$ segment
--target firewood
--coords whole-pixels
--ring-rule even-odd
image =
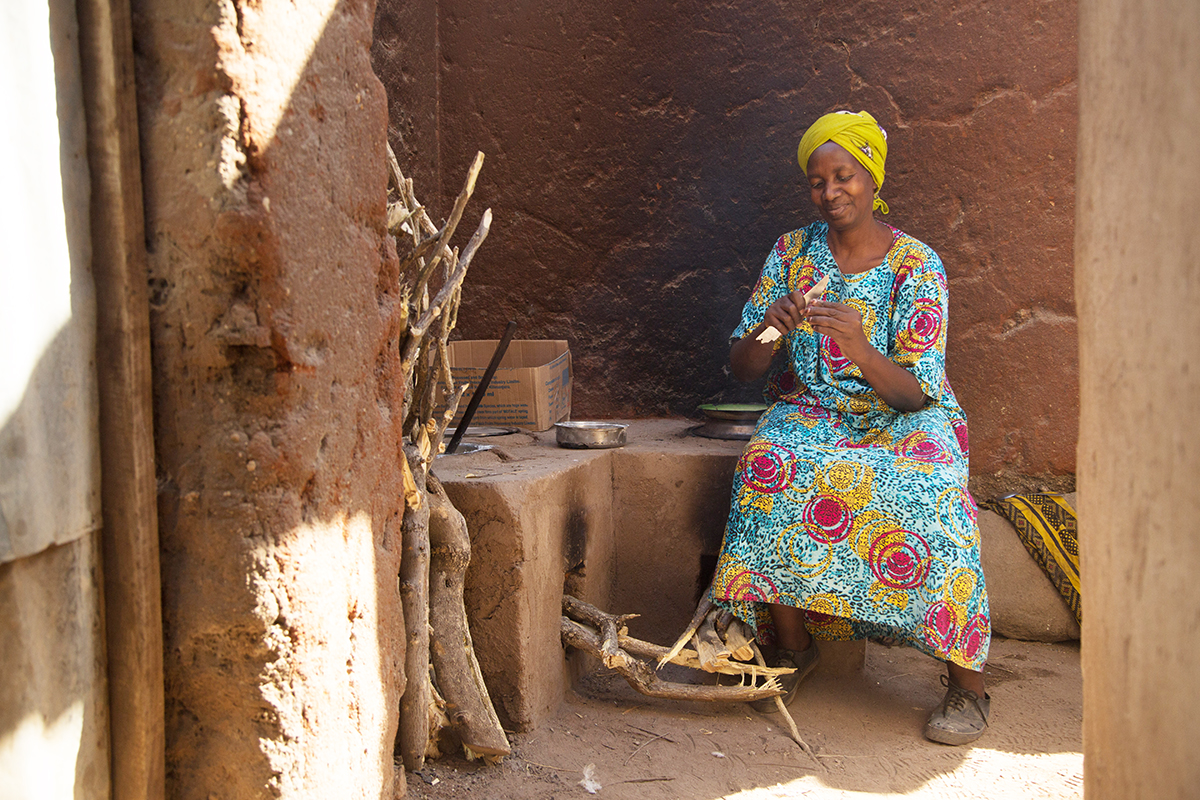
[[[721,659],[709,666],[715,667],[712,671],[722,674],[737,676],[784,675],[795,671],[791,668],[782,668],[760,667],[752,662],[752,658],[745,662]],[[656,660],[668,652],[668,648],[629,637],[622,636],[618,639],[622,649],[635,657]],[[670,663],[698,670],[702,669],[699,658],[694,650],[685,648],[670,659]]]
[[[465,523],[429,470],[467,386],[456,386],[449,368],[447,341],[456,324],[466,270],[491,229],[491,211],[487,209],[462,252],[450,244],[483,164],[483,153],[477,154],[447,221],[438,229],[415,197],[412,181],[404,176],[389,145],[387,154],[392,197],[387,209],[389,232],[395,236],[400,260],[400,375],[405,390],[399,411],[405,459],[403,474],[405,499],[400,589],[404,610],[406,634],[405,676],[408,683],[401,698],[401,718],[397,745],[407,770],[420,770],[427,754],[438,753],[437,739],[447,720],[470,757],[481,756],[496,761],[510,749],[484,685],[473,649],[462,600],[463,577],[470,552]],[[429,676],[431,659],[445,697],[443,715]],[[435,397],[439,384],[444,384],[446,408],[439,416],[435,411]],[[434,544],[433,581],[430,585],[431,536]],[[430,647],[430,622],[433,627],[433,654]]]
[[[731,657],[738,661],[749,661],[753,659],[753,651],[751,646],[754,641],[754,635],[747,624],[739,619],[734,619],[727,628],[725,638],[726,647],[731,651]]]
[[[610,656],[611,668],[623,676],[636,691],[647,696],[670,699],[718,702],[745,702],[776,696],[782,693],[777,678],[768,675],[762,685],[714,686],[675,683],[661,679],[650,664],[634,657],[621,648]],[[598,659],[604,659],[602,636],[595,630],[563,615],[560,621],[560,633],[564,644],[590,654]]]
[[[715,665],[722,660],[727,660],[731,652],[717,634],[715,628],[715,618],[721,609],[713,608],[706,615],[692,638],[692,642],[697,652],[703,670],[709,672],[716,671]]]
[[[618,630],[624,629],[629,620],[638,618],[640,614],[611,615],[580,599],[565,593],[562,598],[562,607],[564,612],[577,621],[586,622],[597,628],[611,621]],[[619,633],[621,638],[627,638],[627,633]]]
[[[472,194],[485,157],[477,153],[447,221],[440,229],[433,225],[424,207],[416,201],[410,179],[405,178],[389,145],[388,149],[389,187],[395,190],[397,199],[388,205],[389,229],[397,238],[398,249],[402,252],[401,237],[406,234],[411,238],[411,249],[401,260],[401,275],[416,274],[401,286],[404,309],[405,332],[401,344],[401,373],[407,387],[402,414],[404,436],[415,442],[417,431],[432,419],[435,394],[440,376],[443,380],[452,413],[466,388],[456,390],[446,362],[446,342],[456,322],[463,281],[473,257],[488,235],[492,218],[490,209],[485,210],[477,228],[460,255],[457,249],[448,246]],[[441,420],[426,436],[437,448],[449,418]],[[432,298],[430,284],[441,265],[441,284]]]
[[[809,745],[802,739],[795,722],[783,701],[782,697],[777,695],[774,699],[777,709],[786,720],[791,737],[822,771],[825,771],[825,766],[816,756]],[[754,657],[757,663],[765,668],[766,662],[757,644],[752,643]]]
[[[608,614],[583,601],[569,595],[563,595],[563,613],[569,618],[600,630],[609,619],[618,630],[617,645],[626,653],[639,658],[657,660],[669,654],[668,648],[631,637],[622,632],[626,620],[639,616],[634,614],[616,616]],[[747,676],[751,677],[788,674],[795,671],[791,668],[777,668],[761,667],[752,663],[740,663],[721,658],[714,662],[710,662],[710,671],[736,676]],[[695,650],[685,648],[669,658],[671,663],[698,670],[702,669],[700,660]]]
[[[410,772],[423,768],[428,743],[431,737],[429,709],[433,702],[429,680],[429,585],[429,505],[424,501],[426,477],[418,447],[406,443],[403,450],[413,477],[419,501],[415,508],[410,504],[406,506],[402,524],[402,551],[399,585],[404,614],[406,638],[405,668],[406,688],[401,698],[398,743],[404,765]]]
[[[468,754],[500,758],[510,752],[509,743],[496,714],[475,656],[463,599],[464,578],[470,559],[470,540],[465,520],[451,502],[438,479],[431,473],[428,477],[430,565],[429,611],[432,643],[432,660],[438,686],[445,701],[446,715]]]
[[[659,669],[670,661],[672,657],[685,647],[695,633],[713,605],[711,598],[712,590],[711,582],[704,592],[687,628],[668,652],[658,662]]]

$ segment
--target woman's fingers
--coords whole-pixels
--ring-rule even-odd
[[[766,322],[784,332],[789,332],[804,323],[804,299],[802,293],[794,292],[780,298],[771,305],[766,314]]]
[[[818,300],[814,300],[805,310],[804,315],[810,322],[821,321],[829,319],[852,321],[856,319],[861,325],[861,316],[857,310],[847,305],[839,303],[834,303]]]
[[[862,332],[862,322],[860,313],[852,307],[838,303],[833,303],[817,300],[810,304],[805,312],[805,316],[814,329],[821,333],[838,338],[845,335],[855,335]]]
[[[800,326],[807,320],[816,330],[827,335],[852,334],[856,331],[861,331],[861,316],[858,311],[847,305],[818,300],[806,301],[802,292],[794,292],[778,299],[768,309],[765,316],[765,323],[785,333],[789,332]]]
[[[805,311],[804,316],[814,327],[824,327],[832,325],[842,318],[842,309],[837,305],[815,300]]]

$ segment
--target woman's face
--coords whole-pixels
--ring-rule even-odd
[[[815,150],[808,161],[807,174],[811,198],[821,217],[833,229],[839,231],[848,230],[873,220],[873,206],[876,187],[873,178],[863,165],[841,146],[833,142],[827,142]]]

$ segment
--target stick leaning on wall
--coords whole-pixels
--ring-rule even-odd
[[[388,226],[401,256],[401,373],[406,388],[403,409],[405,502],[400,587],[404,607],[407,651],[405,661],[406,688],[401,701],[399,747],[405,767],[411,772],[421,769],[427,756],[437,756],[441,728],[448,723],[469,757],[497,760],[511,751],[487,691],[473,650],[462,595],[463,579],[470,557],[470,543],[462,515],[454,508],[431,469],[447,428],[468,386],[456,386],[449,370],[447,340],[456,323],[463,281],[472,258],[489,233],[492,211],[487,210],[461,254],[449,244],[470,198],[485,157],[478,152],[446,223],[438,229],[415,197],[412,180],[404,176],[389,145],[390,190],[394,193],[388,207]],[[444,384],[446,409],[436,414],[436,394],[439,383]],[[431,682],[431,670],[436,677],[438,693]],[[437,578],[431,586],[431,569]]]

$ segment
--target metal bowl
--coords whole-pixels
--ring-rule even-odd
[[[556,423],[556,441],[560,447],[576,449],[599,449],[620,447],[626,445],[626,424],[610,422],[584,421],[569,421]]]

